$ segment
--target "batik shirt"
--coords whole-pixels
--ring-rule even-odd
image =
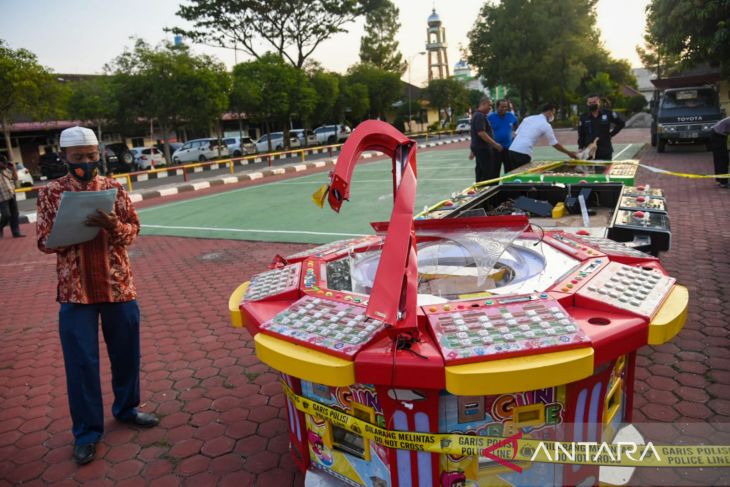
[[[140,229],[139,219],[128,195],[119,182],[112,179],[97,177],[87,183],[82,183],[69,174],[51,182],[39,191],[37,203],[37,219],[36,228],[38,248],[45,253],[56,253],[58,281],[57,300],[62,303],[66,302],[86,304],[110,302],[125,302],[137,298],[126,247],[132,244]],[[117,227],[110,232],[102,228],[94,239],[83,243],[61,248],[47,248],[46,243],[58,210],[62,193],[66,191],[99,191],[116,188],[117,192],[113,211],[118,220]]]

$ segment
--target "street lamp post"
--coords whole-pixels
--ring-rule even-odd
[[[413,60],[416,56],[427,54],[424,50],[412,55],[408,59],[408,112],[409,116],[408,123],[408,128],[411,132],[412,113],[411,106],[411,93],[412,89],[411,80],[411,68]]]

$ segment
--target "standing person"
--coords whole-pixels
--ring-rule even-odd
[[[578,158],[576,153],[565,148],[557,141],[554,132],[550,123],[554,120],[556,112],[556,107],[552,104],[546,104],[542,109],[540,114],[525,117],[520,124],[515,137],[509,149],[509,156],[510,166],[507,170],[511,171],[531,161],[534,146],[541,137],[545,136],[552,147],[574,159]]]
[[[581,115],[578,130],[578,148],[580,152],[597,138],[598,140],[595,159],[602,160],[612,160],[613,149],[611,139],[625,126],[625,122],[613,111],[606,109],[601,109],[601,100],[599,96],[595,95],[589,95],[587,99],[588,112]]]
[[[140,314],[126,249],[139,233],[140,223],[128,194],[116,180],[98,177],[99,147],[94,131],[80,127],[73,127],[62,131],[60,138],[61,156],[69,168],[68,174],[50,183],[39,191],[37,206],[37,241],[40,251],[56,254],[58,279],[57,299],[60,303],[59,330],[65,365],[69,404],[75,441],[73,456],[78,465],[93,461],[98,441],[103,434],[104,419],[99,367],[99,347],[98,338],[99,318],[111,365],[114,400],[111,410],[117,421],[151,428],[160,422],[155,415],[136,411],[140,401],[140,340],[139,336]],[[95,239],[83,243],[60,248],[47,248],[46,243],[58,210],[62,193],[106,190],[117,189],[113,210],[109,213],[99,210],[85,220],[86,225],[101,228]]]
[[[477,183],[499,177],[500,173],[500,167],[495,161],[493,150],[502,151],[502,146],[493,139],[493,135],[492,128],[487,118],[487,114],[491,111],[491,99],[488,97],[483,97],[480,101],[477,110],[472,117],[471,124],[471,143],[470,147],[471,151],[470,158],[476,158],[475,174]]]
[[[502,146],[502,150],[494,154],[497,162],[497,167],[504,165],[505,171],[510,167],[509,162],[509,148],[512,142],[514,136],[514,132],[518,124],[518,119],[510,109],[509,101],[505,99],[498,101],[497,111],[489,113],[487,118],[494,132],[494,139]]]
[[[729,158],[727,142],[730,131],[730,117],[727,117],[713,126],[711,130],[711,144],[713,155],[714,170],[715,174],[728,174],[730,156]],[[721,188],[728,188],[728,178],[717,178],[716,181]]]
[[[9,224],[13,238],[19,238],[26,236],[21,233],[19,225],[19,212],[15,192],[15,184],[19,178],[14,164],[8,160],[5,155],[0,154],[0,238],[4,236],[4,227]]]

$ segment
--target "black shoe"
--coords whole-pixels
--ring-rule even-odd
[[[121,422],[126,423],[133,424],[145,428],[150,428],[158,425],[160,421],[156,415],[148,413],[144,413],[138,412],[135,416],[127,420],[120,420]]]
[[[84,465],[90,463],[94,459],[96,451],[96,443],[88,443],[86,444],[78,444],[74,445],[73,456],[75,462],[79,465]]]
[[[718,183],[718,185],[720,188],[724,188],[724,189],[728,188],[728,183]]]
[[[18,235],[13,235],[13,238],[22,238],[27,236],[24,234],[16,234]]]

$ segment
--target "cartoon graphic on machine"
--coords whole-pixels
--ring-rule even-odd
[[[349,183],[361,151],[378,150],[393,158],[394,208],[389,222],[373,223],[376,234],[332,243],[276,260],[274,268],[255,276],[234,291],[228,303],[234,326],[245,326],[254,338],[258,359],[280,372],[285,387],[292,455],[301,471],[319,469],[338,481],[357,486],[598,485],[599,466],[522,462],[519,472],[474,453],[467,440],[472,436],[508,437],[519,431],[527,438],[569,441],[610,441],[618,428],[631,419],[636,351],[643,345],[665,343],[680,331],[686,319],[688,292],[664,271],[657,258],[611,240],[533,228],[526,216],[479,217],[415,220],[413,216],[416,179],[415,143],[384,122],[363,122],[345,143],[327,191],[328,202],[336,211],[349,196]],[[435,433],[458,433],[462,456],[423,451]],[[367,431],[371,425],[387,432],[376,437],[361,428],[343,427],[348,418],[357,418]]]

